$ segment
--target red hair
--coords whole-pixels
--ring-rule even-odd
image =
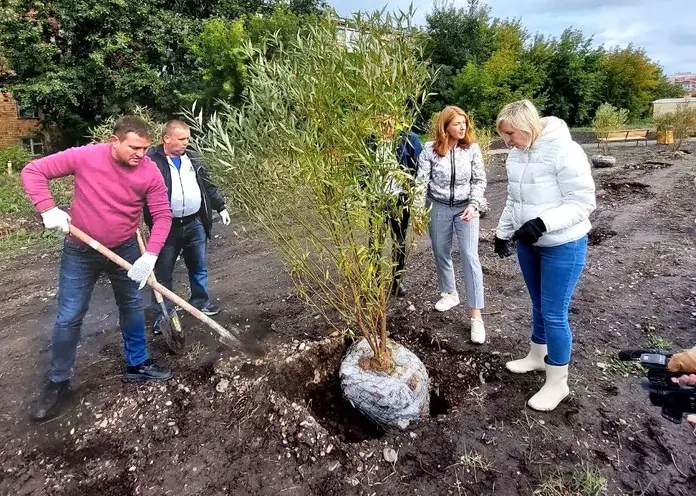
[[[447,128],[450,123],[455,117],[460,116],[465,117],[466,129],[465,136],[456,145],[462,148],[467,148],[471,145],[477,143],[475,132],[470,119],[466,113],[458,107],[454,106],[448,106],[439,113],[436,126],[436,136],[433,148],[436,153],[441,156],[446,156],[449,149],[448,143],[449,139],[449,135],[447,132]]]

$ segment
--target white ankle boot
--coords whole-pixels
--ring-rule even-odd
[[[510,372],[520,374],[535,371],[542,371],[546,369],[544,359],[547,354],[547,345],[540,345],[530,341],[530,350],[526,357],[522,359],[511,361],[506,363],[506,367]]]
[[[568,374],[568,365],[560,366],[554,366],[546,364],[546,381],[544,385],[527,403],[529,407],[535,410],[548,412],[554,410],[562,400],[569,395],[569,389],[567,384]]]

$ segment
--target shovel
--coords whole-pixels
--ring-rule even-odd
[[[217,332],[220,336],[220,341],[224,344],[231,347],[241,347],[241,343],[236,336],[186,301],[159,283],[149,279],[148,283],[152,288]],[[130,270],[131,264],[118,255],[99,243],[86,233],[71,224],[70,227],[70,234],[95,250],[125,270]]]
[[[185,338],[182,327],[175,308],[168,312],[162,295],[158,291],[153,290],[156,302],[159,304],[163,318],[161,322],[161,330],[167,345],[172,352],[176,354],[180,354],[184,352],[185,348]],[[136,229],[136,234],[141,253],[145,253],[146,249],[140,230]],[[150,280],[156,284],[157,281],[153,272],[150,276]]]

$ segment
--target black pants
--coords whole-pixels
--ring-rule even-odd
[[[387,220],[389,224],[393,243],[392,260],[397,263],[394,269],[394,282],[398,284],[401,278],[405,266],[406,250],[406,238],[410,217],[410,210],[407,195],[402,193],[398,198],[395,210],[397,215],[389,214]],[[368,242],[369,249],[373,248],[373,236],[372,221],[370,221],[370,234]]]
[[[393,255],[393,259],[396,263],[395,272],[395,281],[400,280],[405,266],[406,250],[406,238],[410,217],[410,211],[406,195],[400,194],[397,203],[397,210],[400,215],[388,217],[391,229],[392,237],[394,244]]]

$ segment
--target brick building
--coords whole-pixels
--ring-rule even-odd
[[[673,76],[673,82],[683,87],[687,93],[696,93],[696,74],[688,72],[684,73],[678,73]]]
[[[0,147],[7,146],[23,146],[34,155],[40,155],[44,153],[44,137],[40,127],[40,121],[36,112],[23,110],[19,108],[17,102],[13,99],[11,94],[0,89]]]

